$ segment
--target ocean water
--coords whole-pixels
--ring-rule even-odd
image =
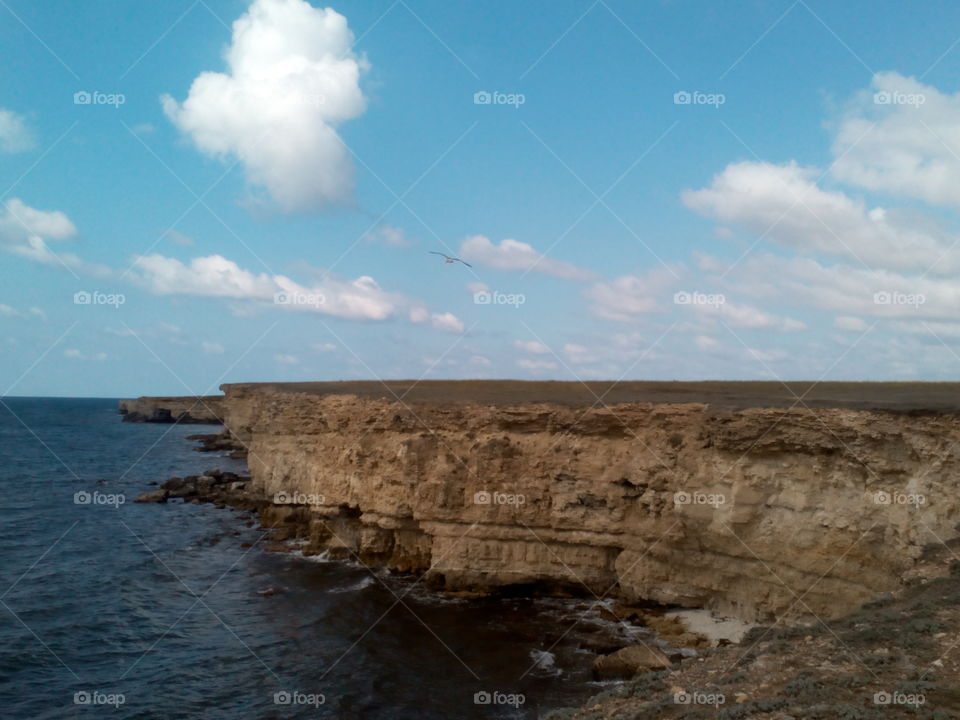
[[[210,467],[245,472],[245,462],[196,451],[186,437],[205,427],[122,423],[112,399],[5,398],[0,415],[0,716],[14,718],[535,718],[556,707],[577,705],[602,689],[589,678],[593,654],[584,648],[585,638],[618,631],[584,600],[446,600],[431,594],[413,582],[354,564],[264,551],[261,530],[246,523],[235,510],[179,503],[135,505],[133,498],[173,475],[197,474]]]

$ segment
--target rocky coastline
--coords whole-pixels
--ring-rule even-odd
[[[207,451],[248,455],[249,479],[212,470],[199,477],[173,478],[138,500],[206,502],[255,513],[274,549],[349,558],[422,579],[433,591],[470,596],[503,591],[616,598],[611,611],[621,622],[658,631],[657,642],[599,648],[594,673],[600,679],[631,679],[582,708],[565,711],[556,718],[702,717],[682,700],[691,693],[724,697],[713,709],[727,717],[898,717],[897,712],[940,711],[928,717],[955,717],[960,700],[941,679],[960,676],[960,654],[946,642],[957,630],[957,549],[960,500],[955,492],[960,416],[948,411],[927,412],[912,408],[731,407],[708,403],[635,402],[593,406],[552,402],[418,402],[395,393],[313,392],[276,385],[225,385],[223,432],[197,437]],[[738,644],[699,634],[674,613],[682,608],[704,609],[759,626]],[[861,703],[864,689],[937,699],[936,705],[878,708]],[[851,683],[821,715],[802,712],[822,689],[842,681]],[[904,646],[891,641],[893,627],[901,627]]]

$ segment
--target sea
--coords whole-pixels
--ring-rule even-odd
[[[7,398],[0,401],[0,717],[6,718],[421,718],[541,718],[553,709],[580,705],[609,685],[593,681],[591,641],[624,632],[593,598],[448,599],[426,590],[416,577],[400,577],[356,563],[267,550],[264,532],[249,514],[210,505],[136,503],[132,500],[172,476],[196,475],[210,468],[246,473],[245,461],[195,451],[189,434],[213,431],[197,425],[123,423],[115,399]]]

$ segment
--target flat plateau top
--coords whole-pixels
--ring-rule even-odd
[[[960,413],[960,382],[832,382],[702,381],[698,382],[604,381],[579,382],[569,381],[465,380],[391,380],[383,381],[296,382],[286,383],[241,383],[224,385],[220,388],[258,388],[317,394],[349,394],[391,400],[401,399],[403,403],[505,405],[547,403],[578,407],[613,405],[623,403],[703,403],[730,409],[802,406],[814,408],[876,409],[903,412],[935,412]]]

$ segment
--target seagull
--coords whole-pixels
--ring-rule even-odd
[[[431,251],[427,251],[431,254],[435,254],[444,257],[447,264],[457,262],[459,262],[467,266],[472,268],[472,266],[461,259],[456,257],[452,257],[445,254],[441,252]]]

